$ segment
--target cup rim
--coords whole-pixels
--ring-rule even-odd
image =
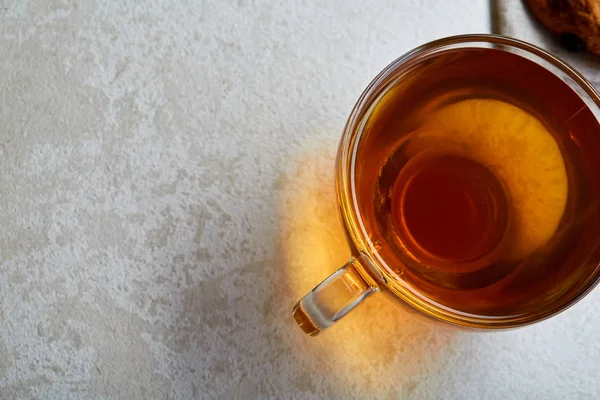
[[[536,46],[520,40],[493,34],[467,34],[438,39],[417,47],[394,60],[381,71],[364,90],[354,106],[347,121],[340,141],[336,166],[336,189],[341,216],[347,233],[365,269],[373,275],[398,298],[428,316],[457,326],[484,329],[504,329],[531,324],[551,317],[569,308],[588,294],[600,281],[600,264],[581,285],[581,290],[565,302],[552,303],[529,315],[494,317],[473,315],[450,309],[410,289],[409,284],[401,285],[402,279],[398,277],[379,255],[376,247],[370,240],[365,228],[357,205],[354,178],[356,156],[362,133],[362,126],[373,103],[395,78],[398,72],[416,62],[424,56],[454,49],[485,48],[493,48],[526,56],[543,68],[548,69],[541,61],[553,66],[573,81],[577,87],[584,91],[587,98],[576,92],[600,122],[600,94],[583,76],[567,63],[554,55]],[[572,88],[574,83],[565,81],[561,76],[556,76]]]

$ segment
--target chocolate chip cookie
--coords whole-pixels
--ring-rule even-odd
[[[586,49],[592,52],[600,55],[600,0],[527,0],[529,7],[541,22],[550,30],[560,35],[563,46],[570,51],[578,51]]]

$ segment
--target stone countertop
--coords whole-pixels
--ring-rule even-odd
[[[398,309],[382,297],[376,295],[321,337],[304,337],[289,314],[295,301],[348,259],[348,252],[336,212],[332,170],[338,140],[350,109],[366,85],[390,61],[418,44],[446,35],[490,31],[489,5],[485,0],[264,1],[238,0],[207,1],[163,0],[142,3],[128,1],[0,0],[0,298],[0,399],[595,399],[600,397],[600,334],[599,289],[564,314],[532,327],[495,334],[476,334],[434,325]]]

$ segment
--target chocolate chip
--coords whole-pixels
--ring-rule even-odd
[[[565,33],[560,36],[561,44],[567,51],[572,52],[580,52],[586,50],[586,44],[584,40],[577,35],[572,33]]]

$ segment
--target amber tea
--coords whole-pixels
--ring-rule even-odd
[[[522,56],[493,49],[473,48],[434,54],[391,83],[376,102],[363,126],[361,141],[356,154],[356,200],[369,238],[389,267],[416,292],[443,306],[463,313],[492,316],[522,315],[533,311],[565,293],[597,267],[599,254],[590,254],[590,248],[598,248],[600,235],[600,128],[596,118],[577,94],[557,76]]]

